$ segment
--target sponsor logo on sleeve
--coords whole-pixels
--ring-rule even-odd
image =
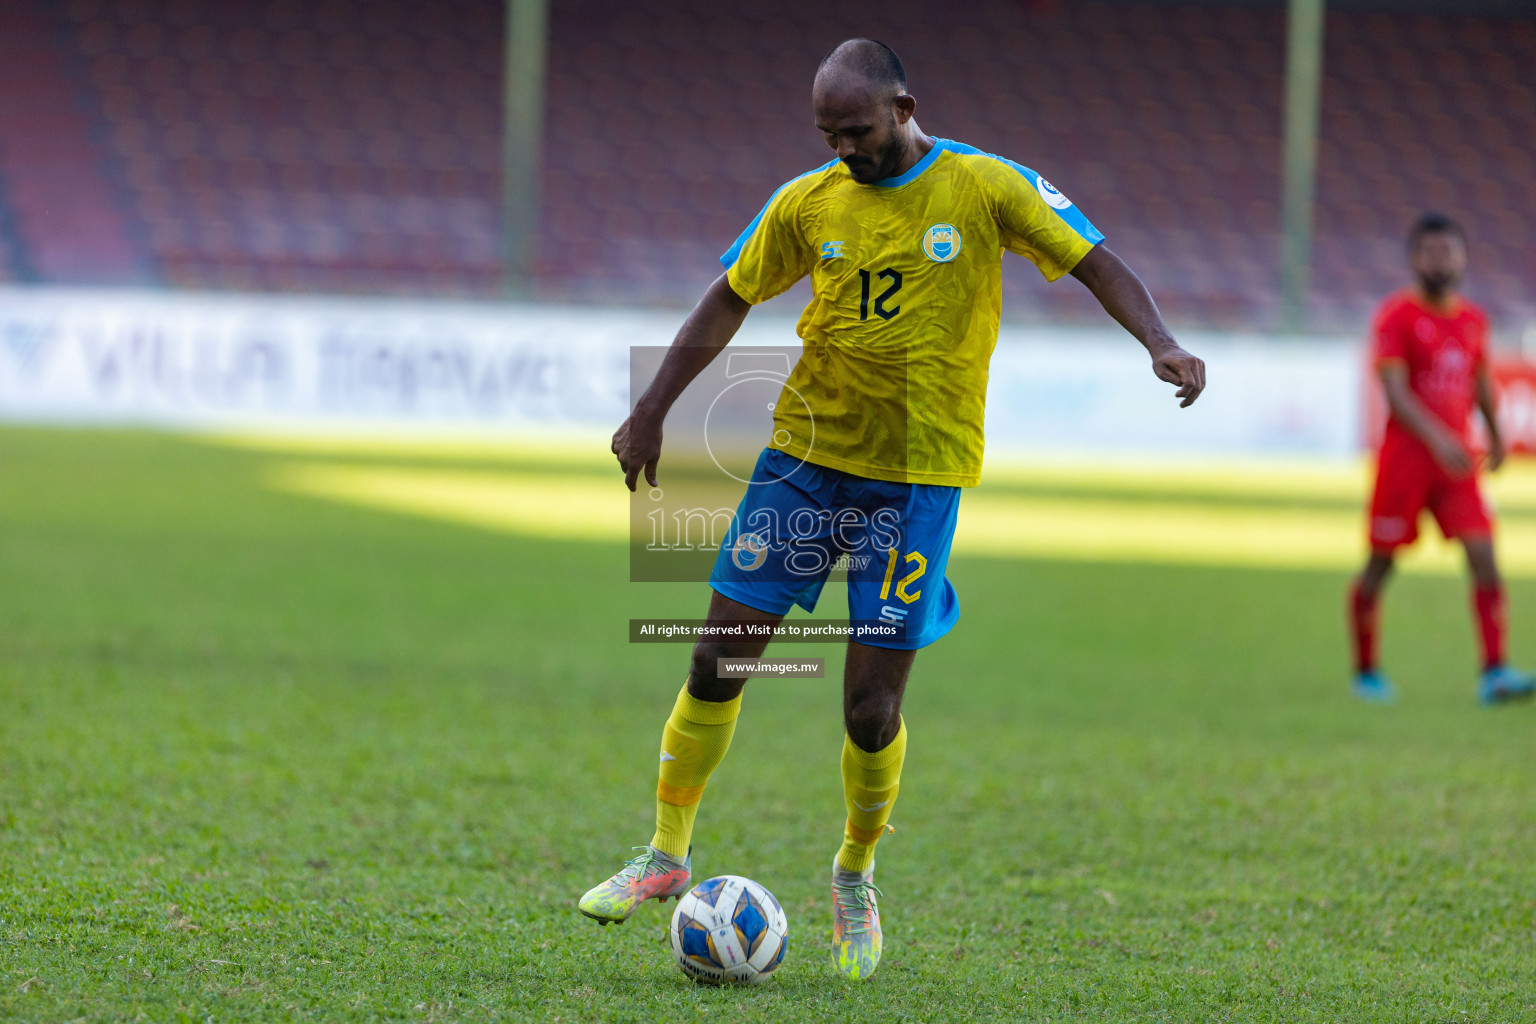
[[[1040,177],[1037,182],[1037,189],[1041,197],[1047,204],[1056,209],[1066,209],[1072,205],[1071,201],[1046,179]]]

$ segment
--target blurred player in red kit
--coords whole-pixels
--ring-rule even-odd
[[[1460,225],[1442,214],[1421,215],[1408,234],[1408,255],[1416,286],[1384,301],[1373,326],[1373,361],[1383,383],[1390,414],[1378,457],[1377,477],[1369,514],[1370,557],[1350,591],[1349,608],[1355,657],[1354,693],[1367,701],[1391,702],[1396,692],[1377,666],[1378,601],[1397,549],[1416,540],[1420,515],[1427,507],[1445,537],[1462,542],[1473,579],[1472,599],[1484,657],[1478,696],[1486,704],[1531,696],[1536,681],[1505,663],[1505,594],[1495,559],[1491,512],[1478,486],[1478,469],[1497,470],[1505,455],[1496,415],[1495,398],[1487,363],[1487,321],[1483,313],[1456,292],[1467,265],[1466,240]],[[1469,429],[1474,405],[1487,423],[1489,446],[1485,455],[1472,448]]]

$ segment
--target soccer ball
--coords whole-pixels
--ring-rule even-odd
[[[670,940],[675,960],[684,973],[698,981],[713,984],[760,984],[782,964],[787,947],[788,930],[786,917],[776,898],[761,884],[741,876],[725,875],[708,879],[698,885],[680,899],[671,919]]]

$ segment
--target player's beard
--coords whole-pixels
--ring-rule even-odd
[[[1432,298],[1439,299],[1448,295],[1457,287],[1459,275],[1448,271],[1431,272],[1419,274],[1420,286],[1424,293]]]
[[[857,181],[867,184],[893,176],[900,164],[905,152],[905,146],[896,124],[894,114],[889,114],[887,142],[878,150],[875,158],[859,158],[854,162],[844,160]]]

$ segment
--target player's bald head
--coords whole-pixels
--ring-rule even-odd
[[[875,40],[860,38],[841,42],[823,58],[815,80],[812,97],[817,126],[855,179],[865,185],[893,175],[904,165],[915,161],[913,144],[915,99],[906,92],[905,72],[898,57],[888,46]]]
[[[863,92],[874,102],[885,102],[906,91],[906,75],[900,59],[890,47],[876,40],[865,38],[853,38],[838,44],[825,55],[819,65],[813,89],[814,95],[825,96],[833,92],[845,95],[851,92]]]

